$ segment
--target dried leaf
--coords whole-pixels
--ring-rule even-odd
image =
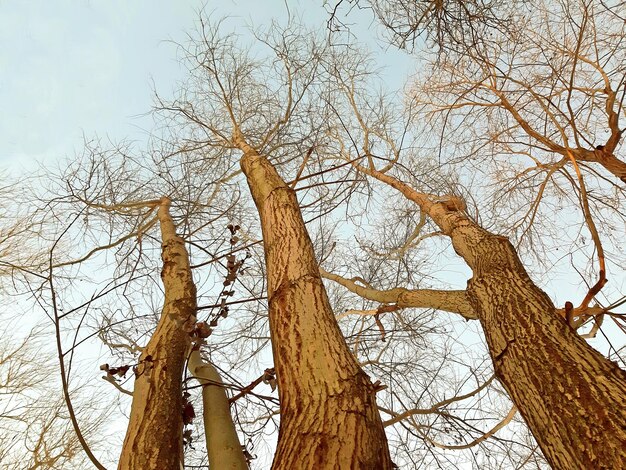
[[[191,424],[196,415],[195,416],[195,411],[192,404],[190,403],[186,403],[183,407],[183,422],[186,426],[187,425]]]
[[[126,374],[130,368],[129,364],[118,368],[117,372],[116,372],[119,377],[125,377],[126,375]]]
[[[211,333],[212,332],[209,326],[206,322],[198,322],[196,325],[195,332],[196,330],[196,335],[200,338],[207,338]]]
[[[277,382],[275,378],[272,378],[267,381],[267,382],[270,386],[273,393],[276,390],[277,386]]]

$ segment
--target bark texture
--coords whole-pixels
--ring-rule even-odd
[[[260,215],[268,277],[269,316],[272,345],[280,399],[281,423],[277,448],[272,468],[288,470],[353,469],[391,469],[391,462],[384,429],[377,408],[374,388],[349,351],[334,316],[319,274],[317,261],[293,190],[287,186],[267,159],[260,155],[239,137],[234,140],[244,153],[241,164]]]
[[[467,294],[482,324],[496,373],[525,419],[551,466],[556,469],[605,469],[626,468],[626,409],[623,404],[626,393],[626,373],[587,344],[556,312],[555,306],[546,294],[531,281],[508,239],[491,234],[475,226],[467,225],[453,230],[453,243],[456,250],[472,263],[473,276],[468,283]]]
[[[213,365],[202,360],[199,351],[192,351],[188,364],[188,368],[194,377],[202,384],[203,416],[206,443],[210,468],[229,470],[247,470],[248,466],[231,416],[229,402],[219,374]]]
[[[466,291],[466,295],[483,328],[496,373],[524,418],[551,466],[560,470],[583,469],[609,469],[626,468],[626,372],[588,345],[557,312],[550,298],[530,279],[514,248],[507,238],[495,235],[481,228],[464,213],[463,208],[449,200],[438,200],[429,195],[417,192],[394,177],[363,167],[358,167],[364,172],[390,185],[418,204],[451,239],[454,249],[467,263],[473,272]]]
[[[174,224],[169,213],[170,200],[163,198],[158,214],[162,236],[162,254],[163,268],[161,273],[165,294],[164,307],[156,330],[141,354],[136,372],[132,406],[129,423],[118,468],[122,470],[180,470],[182,466],[182,430],[183,426],[182,411],[182,375],[190,340],[189,332],[195,323],[196,303],[196,290],[191,273],[188,254],[183,241],[176,233]]]

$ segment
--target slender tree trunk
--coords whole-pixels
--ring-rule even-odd
[[[183,426],[182,411],[182,375],[187,352],[190,346],[190,332],[195,322],[196,304],[196,289],[192,279],[188,254],[183,241],[176,233],[174,224],[169,213],[170,200],[164,197],[158,211],[162,237],[162,252],[163,268],[161,274],[165,292],[164,307],[156,330],[141,355],[136,370],[132,406],[128,428],[118,468],[122,470],[180,470],[182,466],[182,430]]]
[[[455,197],[440,201],[426,194],[418,192],[392,176],[359,165],[360,170],[388,184],[419,205],[450,238],[455,250],[474,272],[468,283],[467,296],[482,325],[497,376],[508,391],[552,467],[560,470],[583,469],[609,469],[626,468],[626,372],[588,345],[557,312],[551,300],[530,278],[518,257],[515,249],[506,237],[494,235],[481,228],[464,214],[464,202]]]
[[[277,449],[272,468],[288,470],[325,469],[390,469],[391,462],[384,429],[376,405],[375,389],[348,349],[333,313],[318,271],[318,266],[294,191],[286,185],[269,161],[236,136],[235,142],[244,153],[241,164],[260,215],[268,277],[269,316],[273,353],[280,398],[281,420]]]
[[[199,351],[192,351],[188,364],[189,370],[202,385],[203,411],[203,417],[206,443],[210,468],[228,470],[247,470],[248,466],[242,450],[232,418],[228,399],[219,374],[213,365],[202,360]]]

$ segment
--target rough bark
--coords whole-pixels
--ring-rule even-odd
[[[203,416],[206,443],[210,468],[229,470],[247,470],[248,466],[231,416],[228,398],[222,384],[221,377],[213,365],[202,360],[199,351],[192,351],[188,363],[188,368],[194,377],[202,384]]]
[[[458,205],[417,192],[396,178],[361,166],[362,171],[396,188],[409,199],[417,203],[451,239],[455,251],[463,258],[473,271],[466,294],[483,327],[496,375],[506,388],[528,425],[551,466],[556,469],[605,469],[626,468],[626,408],[623,401],[626,396],[626,372],[588,345],[557,312],[550,298],[531,280],[508,239],[488,232],[469,219]]]
[[[525,419],[551,466],[556,469],[610,469],[626,467],[626,412],[623,404],[626,393],[626,373],[587,344],[557,313],[552,301],[528,276],[511,243],[504,237],[497,236],[471,225],[453,230],[452,240],[456,250],[464,255],[473,270],[473,276],[468,283],[467,295],[477,312],[485,334],[496,373]]]
[[[191,273],[188,254],[183,241],[176,233],[174,224],[169,213],[170,199],[163,198],[158,213],[162,237],[162,254],[163,268],[161,273],[165,294],[164,306],[156,330],[141,354],[136,371],[132,405],[129,423],[118,468],[122,470],[179,470],[182,466],[182,430],[183,426],[182,409],[182,375],[187,352],[190,346],[190,332],[195,322],[196,304],[196,290]]]
[[[241,164],[260,215],[268,277],[269,321],[280,400],[281,422],[273,469],[390,469],[391,462],[384,429],[377,409],[375,391],[368,377],[360,368],[348,349],[334,316],[321,280],[312,245],[302,218],[294,191],[286,185],[268,160],[236,136],[235,142],[244,153]]]

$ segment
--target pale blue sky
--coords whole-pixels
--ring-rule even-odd
[[[143,140],[151,126],[151,120],[142,115],[149,111],[152,103],[152,80],[160,94],[167,96],[184,73],[176,60],[176,46],[169,41],[182,42],[193,27],[202,6],[216,17],[227,15],[240,17],[242,22],[261,24],[274,17],[286,18],[287,7],[284,0],[226,0],[220,1],[128,0],[0,0],[0,101],[4,110],[0,125],[0,166],[20,167],[36,159],[45,162],[72,155],[80,149],[84,134],[89,137],[97,134],[115,141],[124,139]],[[307,10],[304,16],[307,21],[326,20],[321,1],[287,0],[291,14]],[[388,52],[384,54],[386,61],[398,54]],[[402,67],[402,73],[408,73],[408,67]]]
[[[181,72],[175,60],[175,48],[164,39],[183,39],[185,30],[192,27],[196,14],[191,4],[171,1],[76,0],[72,1],[20,1],[0,2],[0,100],[5,111],[0,126],[0,157],[4,163],[35,158],[54,158],[72,153],[82,140],[82,132],[107,134],[116,139],[126,136],[137,138],[141,133],[136,127],[147,122],[132,118],[149,110],[151,98],[150,77],[154,79],[157,87],[170,85]]]

